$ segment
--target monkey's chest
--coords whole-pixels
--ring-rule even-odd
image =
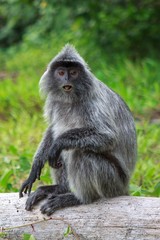
[[[54,111],[52,121],[52,130],[54,138],[55,139],[65,132],[75,128],[79,128],[83,127],[82,120],[80,116],[73,112],[72,114],[70,111],[65,111],[61,112],[57,111]]]

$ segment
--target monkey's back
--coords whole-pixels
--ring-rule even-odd
[[[92,100],[89,100],[86,108],[86,110],[83,114],[83,116],[88,115],[82,118],[85,120],[84,125],[94,126],[99,132],[105,133],[109,133],[114,136],[115,144],[111,154],[115,155],[122,163],[124,163],[128,169],[132,172],[134,168],[137,156],[137,146],[135,125],[133,117],[131,111],[121,97],[100,81],[94,77],[94,94]]]

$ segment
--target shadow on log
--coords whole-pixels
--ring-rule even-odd
[[[14,240],[24,239],[24,234],[32,234],[36,240],[79,239],[79,240],[83,239],[98,240],[96,239],[113,240],[156,240],[154,239],[160,240],[160,198],[128,197],[121,197],[110,199],[101,200],[92,204],[68,208],[60,210],[55,213],[50,217],[41,214],[39,210],[39,206],[35,208],[32,212],[25,211],[25,205],[26,197],[19,199],[18,193],[8,193],[4,194],[0,194],[0,239],[16,239]],[[68,228],[68,234],[66,231]]]

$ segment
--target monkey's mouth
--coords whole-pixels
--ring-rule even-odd
[[[71,85],[67,84],[69,85],[64,85],[63,87],[64,91],[68,92],[72,90],[72,85]]]

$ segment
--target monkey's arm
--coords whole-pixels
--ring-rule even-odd
[[[113,149],[115,143],[114,138],[115,140],[115,133],[110,130],[106,133],[101,133],[96,130],[97,129],[91,128],[77,128],[68,131],[59,136],[52,145],[49,154],[49,165],[52,167],[57,168],[57,162],[59,158],[60,154],[62,150],[76,149],[82,149],[100,153],[101,152],[105,152],[106,150],[108,151]]]
[[[45,133],[43,138],[35,154],[34,159],[32,166],[31,171],[28,178],[22,185],[20,189],[19,196],[22,197],[23,197],[23,192],[26,193],[30,194],[32,187],[32,186],[36,179],[40,179],[41,171],[45,163],[48,159],[48,156],[49,150],[53,142],[52,134],[51,129],[51,127],[49,127]]]

